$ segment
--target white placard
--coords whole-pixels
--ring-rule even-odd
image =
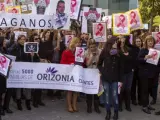
[[[88,94],[96,94],[98,93],[99,85],[99,73],[98,69],[85,69],[80,66],[67,65],[48,63],[40,63],[14,62],[11,69],[8,80],[7,81],[7,88],[16,88],[45,89],[54,89],[65,90],[81,92]]]
[[[65,44],[68,48],[70,42],[74,36],[75,35],[65,35]]]
[[[160,51],[155,49],[149,49],[149,54],[147,54],[152,56],[152,58],[146,60],[146,62],[152,64],[157,65],[159,61],[160,55]]]
[[[76,47],[75,57],[75,61],[78,62],[82,62],[83,64],[84,61],[85,49],[81,47]]]
[[[107,28],[106,30],[106,23],[93,23],[93,37],[96,42],[106,42],[107,37],[106,32]]]
[[[102,21],[107,23],[107,28],[110,29],[112,28],[112,16],[104,16],[102,19]]]

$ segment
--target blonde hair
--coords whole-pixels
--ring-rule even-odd
[[[69,49],[72,49],[76,46],[74,45],[80,42],[80,39],[76,37],[72,38],[72,39],[69,45]]]

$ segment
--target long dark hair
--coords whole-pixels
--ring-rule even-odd
[[[111,49],[112,49],[112,47],[115,43],[116,41],[117,43],[118,39],[117,37],[111,37],[106,43],[103,50],[104,50],[104,54],[108,56],[109,55],[111,54],[109,54]],[[117,49],[118,49],[118,48],[117,47]]]

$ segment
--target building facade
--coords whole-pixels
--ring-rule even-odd
[[[113,13],[123,12],[127,11],[131,9],[134,9],[138,7],[138,0],[83,0],[83,4],[85,5],[89,5],[94,6],[95,3],[96,5],[96,6],[100,8],[105,9],[108,15],[111,15]]]

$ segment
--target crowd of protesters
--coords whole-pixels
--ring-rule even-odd
[[[157,101],[158,83],[159,79],[160,65],[153,65],[146,62],[147,58],[148,59],[152,57],[148,54],[150,48],[154,48],[155,40],[148,31],[144,30],[138,30],[133,32],[133,43],[130,42],[130,36],[112,36],[111,32],[109,32],[107,42],[105,43],[96,43],[93,38],[90,38],[88,34],[83,33],[79,34],[74,31],[71,32],[75,36],[67,47],[65,44],[65,37],[66,31],[62,30],[30,30],[18,29],[18,31],[27,31],[27,37],[24,35],[19,35],[17,40],[15,38],[15,34],[13,29],[0,29],[0,52],[6,54],[16,56],[16,62],[41,62],[45,63],[68,64],[82,65],[85,68],[98,68],[101,76],[100,78],[104,88],[104,93],[99,97],[96,95],[85,95],[77,92],[71,91],[56,91],[53,95],[53,90],[46,90],[48,96],[55,96],[61,99],[66,92],[67,111],[72,113],[74,112],[78,112],[78,108],[77,103],[81,96],[85,96],[86,100],[86,110],[88,113],[92,113],[92,103],[94,103],[94,109],[96,113],[101,113],[99,106],[106,108],[106,115],[105,120],[111,120],[111,107],[114,106],[114,112],[113,119],[116,120],[118,119],[118,113],[123,111],[123,103],[125,104],[125,108],[128,112],[132,112],[131,104],[136,105],[142,106],[142,111],[148,114],[151,114],[151,110],[155,110],[151,105],[155,105]],[[25,104],[27,109],[30,110],[32,109],[31,104],[36,108],[40,106],[45,106],[42,100],[43,89],[18,89],[6,88],[6,78],[0,75],[0,120],[2,120],[1,116],[5,115],[5,113],[14,113],[10,108],[10,101],[12,97],[17,105],[17,109],[21,111],[23,110],[22,105],[22,100],[25,99]],[[39,42],[39,54],[29,54],[24,52],[24,42]],[[75,51],[76,47],[82,47],[86,49],[85,56],[85,63],[79,63],[75,62]],[[120,95],[118,92],[118,82],[121,82],[121,90]],[[160,115],[160,112],[156,112],[155,115]],[[152,97],[152,102],[149,101],[150,96]],[[4,98],[1,97],[5,94]]]

